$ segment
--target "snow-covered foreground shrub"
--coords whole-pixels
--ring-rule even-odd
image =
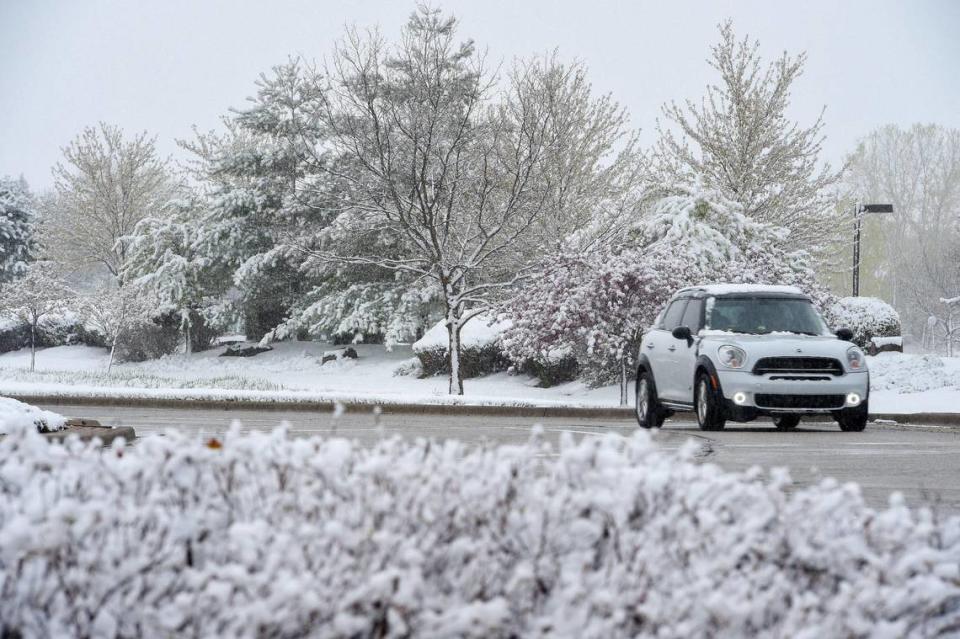
[[[676,455],[656,451],[646,434],[562,442],[558,457],[536,440],[526,447],[477,448],[454,442],[385,440],[368,450],[341,439],[289,439],[284,433],[240,435],[235,430],[221,442],[204,443],[173,434],[107,450],[74,441],[59,447],[28,431],[0,442],[0,634],[19,632],[26,637],[67,636],[474,636],[661,637],[728,636],[806,637],[947,635],[960,629],[960,517],[941,521],[927,510],[911,511],[897,499],[882,513],[865,506],[856,487],[828,481],[793,493],[785,472],[734,474],[692,461],[692,447]]]
[[[872,337],[892,337],[901,335],[901,326],[899,314],[893,307],[878,298],[866,297],[846,297],[838,300],[827,309],[826,318],[833,328],[850,328],[854,334],[853,341],[862,348],[867,348]]]
[[[461,332],[461,378],[466,379],[508,369],[510,362],[504,354],[500,341],[501,334],[510,326],[509,322],[496,321],[487,315],[482,315],[473,318],[466,323]],[[448,330],[444,321],[440,321],[425,333],[423,337],[412,345],[412,350],[420,361],[422,370],[421,376],[449,375],[450,371]]]
[[[65,418],[61,415],[32,406],[10,398],[0,397],[0,435],[17,432],[27,428],[39,432],[49,432],[61,430],[65,427]]]

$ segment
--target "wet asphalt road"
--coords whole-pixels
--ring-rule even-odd
[[[658,445],[673,451],[692,437],[701,447],[701,459],[735,472],[757,465],[767,468],[787,466],[798,488],[827,477],[858,482],[868,503],[876,507],[885,506],[892,491],[901,491],[911,506],[930,505],[947,514],[960,514],[960,429],[939,427],[910,427],[871,423],[863,433],[842,433],[834,423],[802,423],[795,432],[777,432],[766,419],[745,425],[729,424],[725,431],[705,433],[680,414],[654,435]],[[627,436],[636,430],[632,420],[509,417],[491,416],[346,413],[336,419],[332,414],[309,411],[284,411],[139,408],[51,405],[45,407],[65,415],[98,419],[105,424],[134,427],[139,437],[158,435],[169,429],[206,436],[225,432],[234,420],[241,421],[241,430],[269,430],[286,421],[291,435],[340,435],[366,444],[394,434],[407,437],[454,438],[467,442],[522,443],[528,440],[533,423],[541,423],[546,437],[555,443],[564,431],[578,438],[615,433]]]

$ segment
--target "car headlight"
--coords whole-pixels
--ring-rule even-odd
[[[744,350],[738,347],[731,345],[724,345],[719,347],[718,352],[718,356],[720,363],[729,368],[738,369],[742,368],[746,360],[746,354]]]
[[[850,369],[856,371],[865,369],[865,360],[863,352],[857,347],[850,347],[846,353],[848,365]]]

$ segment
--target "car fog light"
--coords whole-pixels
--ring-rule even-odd
[[[735,404],[740,405],[744,405],[747,400],[746,394],[742,392],[738,392],[733,395],[733,400]]]
[[[861,397],[856,393],[849,393],[846,398],[846,402],[848,406],[858,406],[861,402]]]

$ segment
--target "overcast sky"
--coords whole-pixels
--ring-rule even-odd
[[[662,102],[699,97],[714,75],[705,61],[719,21],[732,17],[737,32],[759,39],[764,57],[808,51],[806,73],[795,86],[792,117],[809,124],[826,105],[826,159],[838,163],[859,138],[879,125],[934,122],[960,128],[960,2],[934,0],[919,2],[860,1],[746,2],[608,2],[601,0],[485,0],[470,2],[449,0],[432,4],[459,16],[462,36],[472,38],[499,60],[557,49],[562,57],[586,62],[596,91],[610,91],[628,110],[649,145]],[[51,185],[50,170],[64,146],[85,126],[101,120],[121,125],[129,132],[144,130],[156,135],[163,154],[179,155],[174,139],[190,136],[191,125],[212,129],[229,107],[243,106],[258,74],[294,54],[316,59],[326,54],[347,24],[376,25],[393,38],[415,5],[407,1],[231,0],[0,0],[0,174],[24,175],[36,190]]]

